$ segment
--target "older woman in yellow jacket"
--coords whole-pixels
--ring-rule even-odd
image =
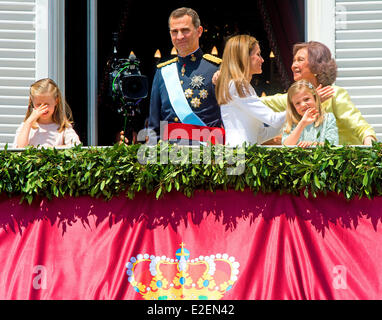
[[[322,106],[326,112],[330,112],[335,115],[339,132],[339,143],[343,145],[345,144],[356,145],[371,145],[373,140],[376,140],[376,135],[374,130],[365,120],[358,109],[355,106],[346,90],[333,84],[337,76],[337,65],[331,54],[330,50],[323,44],[318,42],[308,42],[294,45],[294,60],[292,65],[292,69],[295,81],[306,80],[312,83],[318,90],[324,101],[328,94],[330,98],[323,102]],[[263,103],[275,111],[285,111],[287,104],[287,94],[279,94],[262,98]],[[324,87],[331,86],[332,90],[329,91]]]

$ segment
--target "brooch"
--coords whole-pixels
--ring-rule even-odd
[[[191,80],[191,82],[190,86],[194,89],[200,89],[203,85],[204,87],[204,82],[205,78],[202,76],[194,76]]]
[[[191,105],[195,108],[199,108],[201,105],[201,100],[198,98],[193,98],[191,102]]]
[[[193,93],[194,94],[192,89],[188,89],[185,91],[185,95],[187,99],[189,99],[193,97]]]
[[[208,91],[204,89],[200,91],[199,95],[201,99],[207,99],[208,97]]]

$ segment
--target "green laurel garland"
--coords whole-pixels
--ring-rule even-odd
[[[191,198],[196,190],[214,191],[221,190],[233,190],[242,191],[249,189],[256,193],[269,193],[274,192],[298,195],[304,194],[307,198],[330,192],[341,193],[348,199],[366,197],[370,199],[382,195],[382,144],[376,143],[369,148],[344,146],[336,147],[328,145],[310,149],[292,148],[267,148],[253,146],[239,152],[245,153],[244,173],[239,175],[227,175],[227,168],[233,167],[224,159],[216,160],[215,155],[219,147],[205,147],[201,152],[201,160],[204,154],[211,154],[212,163],[192,164],[187,156],[176,163],[162,165],[155,163],[143,165],[138,162],[137,158],[141,145],[128,146],[118,145],[108,148],[85,148],[78,147],[64,150],[28,148],[22,152],[11,152],[6,148],[0,152],[0,195],[21,196],[21,202],[26,201],[31,204],[36,197],[44,197],[50,199],[57,197],[75,197],[87,195],[108,200],[123,193],[132,200],[138,192],[152,193],[158,198],[173,191],[180,192]],[[159,145],[156,151],[158,159],[165,146]]]

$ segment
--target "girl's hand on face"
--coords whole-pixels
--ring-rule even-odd
[[[307,109],[302,119],[301,120],[302,123],[307,126],[308,125],[313,123],[317,120],[318,114],[318,113],[317,109],[313,108],[308,108],[310,109]]]
[[[32,121],[30,122],[34,122],[36,121],[43,115],[47,112],[48,112],[48,105],[44,104],[46,105],[43,105],[36,107],[33,108],[33,111],[28,120]]]
[[[316,89],[317,93],[319,96],[322,103],[323,103],[328,100],[332,98],[333,97],[335,92],[332,86],[328,86],[324,87],[320,84]]]

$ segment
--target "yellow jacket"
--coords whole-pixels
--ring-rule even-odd
[[[355,106],[346,90],[337,86],[333,86],[335,92],[333,98],[325,101],[322,105],[324,111],[333,113],[335,115],[339,133],[339,145],[363,145],[364,139],[368,136],[376,137],[376,134],[374,130],[366,121],[359,110]],[[279,112],[285,111],[287,104],[287,94],[277,94],[275,95],[261,98],[262,102],[273,110]]]

